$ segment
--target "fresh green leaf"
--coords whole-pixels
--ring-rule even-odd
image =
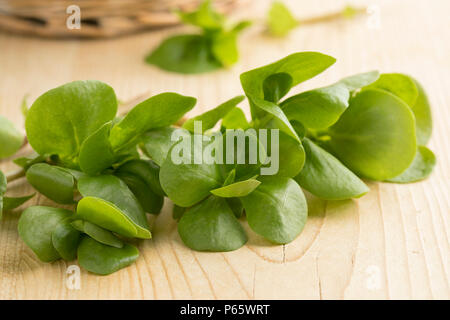
[[[53,246],[62,258],[67,261],[71,261],[76,259],[78,245],[81,239],[79,231],[72,227],[70,223],[71,219],[69,218],[60,222],[53,231],[51,235],[52,242]]]
[[[112,165],[116,159],[116,158],[109,141],[109,135],[111,127],[111,122],[106,123],[96,131],[85,139],[80,148],[79,160],[79,164],[82,171],[90,175],[96,175]]]
[[[161,166],[166,158],[168,153],[170,149],[178,140],[178,139],[172,141],[172,137],[177,138],[190,137],[190,133],[184,129],[169,127],[164,127],[164,128],[152,130],[144,134],[141,140],[140,148],[141,148],[145,155],[152,159],[157,165]]]
[[[160,180],[162,188],[171,200],[178,206],[187,207],[191,206],[207,197],[210,193],[210,190],[214,189],[222,185],[220,172],[218,166],[214,163],[209,164],[204,161],[199,164],[195,164],[195,154],[203,154],[205,148],[199,143],[194,143],[195,136],[190,139],[183,139],[172,147],[160,170]],[[188,150],[184,150],[185,141],[190,141],[189,146],[186,146]],[[179,159],[175,160],[173,155],[178,155]]]
[[[299,183],[301,187],[307,190],[319,198],[329,200],[340,200],[360,197],[369,191],[368,187],[352,172],[348,169],[338,160],[333,156],[315,144],[310,139],[304,138],[303,143],[306,154],[306,160],[304,168],[295,179]]]
[[[411,106],[413,112],[415,116],[416,122],[416,129],[417,143],[421,145],[426,145],[431,137],[432,129],[432,116],[431,109],[428,98],[425,91],[420,83],[416,80],[414,80],[418,91],[418,96],[414,105]]]
[[[211,196],[188,210],[182,216],[178,225],[178,230],[181,238],[186,245],[192,249],[199,251],[230,251],[235,250],[243,246],[247,241],[247,237],[243,229],[224,199]]]
[[[6,118],[0,115],[0,159],[9,157],[15,154],[21,147],[24,141],[24,136],[14,127],[13,123]]]
[[[63,160],[74,161],[84,140],[107,122],[113,120],[117,111],[117,101],[114,91],[110,86],[98,81],[75,81],[53,89],[40,96],[33,104],[29,110],[26,120],[26,128],[28,140],[35,151],[42,155],[49,154],[59,155]]]
[[[301,52],[292,54],[271,64],[245,72],[240,77],[241,83],[246,95],[249,99],[251,104],[252,117],[261,117],[265,115],[264,111],[268,112],[267,108],[274,108],[270,102],[270,107],[264,107],[264,94],[263,82],[271,75],[279,73],[287,73],[292,79],[292,86],[295,86],[319,74],[333,64],[336,60],[329,56],[315,52]],[[268,113],[274,114],[272,111]]]
[[[3,210],[6,211],[12,210],[19,207],[23,204],[29,200],[34,197],[35,194],[31,194],[31,195],[20,197],[4,197],[3,200]]]
[[[388,182],[401,183],[409,183],[419,181],[424,179],[428,177],[432,172],[436,162],[435,154],[425,146],[418,146],[418,150],[412,163],[405,171],[398,176],[391,179],[387,180]]]
[[[265,176],[260,178],[262,183],[256,190],[245,197],[241,198],[247,217],[248,223],[253,230],[265,238],[275,243],[282,244],[288,243],[294,240],[303,229],[307,218],[307,204],[303,193],[299,185],[293,180],[289,178]]]
[[[226,186],[230,185],[235,182],[236,174],[236,169],[230,170],[224,181],[223,186]]]
[[[14,163],[19,166],[26,170],[31,166],[34,164],[39,163],[45,162],[46,158],[45,156],[42,156],[34,152],[34,153],[28,156],[20,157],[13,160]]]
[[[221,32],[214,36],[212,42],[212,52],[215,58],[225,67],[229,67],[234,64],[239,60],[239,54],[237,40],[238,34],[234,30],[226,32]]]
[[[130,265],[137,260],[139,253],[136,247],[128,244],[124,244],[123,248],[117,248],[103,244],[89,237],[84,236],[78,248],[78,263],[85,269],[96,274],[103,275],[107,275],[115,272]]]
[[[226,198],[225,200],[232,211],[236,218],[241,218],[244,212],[244,208],[242,203],[240,199],[238,198]]]
[[[208,72],[221,68],[222,64],[217,60],[212,51],[212,40],[201,35],[191,34],[193,35],[178,35],[166,39],[146,57],[146,62],[167,71],[188,74],[194,74]]]
[[[74,202],[73,199],[75,183],[74,177],[63,168],[62,168],[44,163],[39,163],[31,166],[26,173],[26,177],[29,183],[39,192],[55,202],[62,204],[70,204]]]
[[[143,180],[136,176],[128,173],[118,173],[114,174],[127,184],[128,187],[133,193],[139,202],[145,212],[149,213],[156,214],[160,213],[164,203],[164,197],[159,195],[155,194],[151,189]]]
[[[195,117],[188,120],[183,124],[183,128],[190,131],[190,132],[194,132],[194,121],[201,121],[202,127],[202,132],[197,133],[203,133],[208,130],[214,127],[220,119],[224,118],[228,113],[236,107],[236,105],[243,101],[245,97],[243,96],[237,96],[223,103],[217,107],[200,115]]]
[[[74,227],[78,230],[86,234],[95,240],[103,244],[118,248],[123,248],[124,243],[111,232],[100,227],[94,224],[87,221],[79,220],[75,220],[77,221],[72,222],[72,227]]]
[[[78,182],[78,189],[84,198],[79,202],[77,209],[77,214],[81,219],[86,220],[108,230],[115,232],[124,236],[129,236],[146,239],[151,238],[151,235],[145,213],[135,196],[130,190],[124,182],[117,177],[110,175],[104,175],[95,177],[83,177]]]
[[[250,126],[242,109],[236,107],[229,111],[229,112],[223,119],[221,125],[223,128],[228,129],[240,129],[245,130],[249,128]]]
[[[358,74],[341,79],[338,83],[340,83],[346,86],[349,91],[351,91],[351,92],[369,85],[373,83],[379,79],[380,75],[378,71],[369,71],[371,72],[367,72]]]
[[[276,73],[269,76],[264,80],[263,85],[264,96],[264,100],[269,101],[274,103],[278,103],[280,99],[284,97],[289,91],[292,87],[293,78],[287,73],[281,72],[283,73]]]
[[[297,20],[292,14],[288,8],[281,2],[275,0],[272,4],[269,10],[267,20],[267,27],[270,34],[274,36],[282,37],[287,35],[292,29],[296,28],[300,24]]]
[[[168,126],[174,123],[182,117],[185,113],[193,108],[196,102],[195,98],[168,92],[159,94],[148,99],[142,102],[132,109],[123,120],[118,123],[111,129],[110,136],[110,141],[114,151],[121,148],[125,145],[129,145],[136,141],[137,137],[147,131],[154,129]]]
[[[380,89],[385,90],[393,94],[405,102],[409,106],[413,106],[417,99],[418,95],[418,91],[413,79],[406,75],[397,73],[393,73],[389,74],[381,74],[378,80],[373,83],[366,88],[371,89]]]
[[[376,89],[364,90],[358,94],[350,101],[350,105],[343,114],[337,123],[329,129],[330,140],[326,142],[326,147],[351,170],[359,175],[375,180],[385,180],[390,179],[398,175],[408,168],[414,158],[416,151],[415,126],[414,117],[409,107],[401,100],[388,92]]]
[[[71,211],[59,208],[46,207],[42,206],[34,206],[26,209],[22,214],[19,220],[18,227],[19,235],[25,243],[37,256],[41,261],[48,262],[58,260],[61,256],[54,247],[52,241],[52,233],[57,228],[60,223],[72,215]]]
[[[178,11],[178,14],[181,20],[185,23],[193,25],[209,31],[219,30],[223,27],[224,21],[224,16],[214,10],[210,0],[204,0],[195,11],[189,12]]]
[[[138,178],[144,182],[150,188],[152,192],[164,198],[165,194],[160,184],[159,177],[160,167],[152,160],[147,160],[135,159],[127,162],[120,166],[116,171],[117,174],[125,174],[132,175]]]
[[[224,198],[243,197],[249,194],[255,190],[260,184],[259,180],[253,179],[247,179],[249,180],[240,181],[226,186],[211,190],[211,194]]]

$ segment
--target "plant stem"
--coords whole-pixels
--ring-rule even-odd
[[[6,174],[6,178],[8,183],[9,183],[15,180],[20,179],[20,178],[25,176],[25,170],[22,168],[15,171],[10,172]]]
[[[299,24],[302,25],[308,25],[318,23],[326,22],[338,19],[344,18],[346,17],[343,11],[341,10],[342,11],[334,12],[318,16],[307,18],[306,18],[299,20]],[[361,14],[366,12],[367,9],[364,7],[360,7],[362,8],[354,8],[353,15],[354,16]]]

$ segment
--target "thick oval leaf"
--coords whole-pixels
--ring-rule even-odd
[[[26,209],[22,214],[19,220],[18,227],[19,236],[36,255],[41,261],[48,262],[54,261],[60,258],[60,255],[54,247],[52,241],[52,234],[59,224],[72,215],[71,211],[59,208],[46,207],[42,206],[34,206]]]
[[[187,210],[180,219],[178,226],[178,230],[181,238],[186,245],[190,248],[199,251],[230,251],[235,250],[243,246],[247,241],[247,237],[243,229],[224,199],[211,196],[202,202]]]
[[[373,83],[366,88],[371,89],[380,89],[385,90],[393,94],[405,102],[409,106],[413,106],[417,99],[418,95],[418,91],[413,79],[406,75],[398,73],[392,73],[388,74],[381,74],[378,80]]]
[[[292,86],[293,78],[287,73],[276,73],[269,76],[264,80],[263,85],[264,96],[264,100],[269,101],[274,103],[278,103],[278,101],[288,93]]]
[[[409,183],[419,181],[424,179],[428,177],[432,172],[436,162],[436,158],[433,152],[424,146],[419,146],[415,157],[411,165],[402,173],[398,176],[391,179],[387,180],[387,182],[401,183]]]
[[[12,161],[17,165],[21,167],[26,170],[31,166],[34,164],[39,163],[45,162],[46,158],[45,156],[42,156],[34,152],[31,155],[17,158],[16,158]]]
[[[212,39],[212,45],[211,49],[213,54],[217,61],[225,67],[229,67],[234,64],[239,60],[239,54],[237,42],[238,32],[233,30],[229,31],[223,31],[216,34]]]
[[[303,193],[299,185],[293,180],[289,178],[265,176],[267,177],[259,177],[262,183],[256,190],[245,197],[241,198],[246,214],[249,225],[255,232],[274,243],[283,244],[293,241],[303,229],[307,218],[307,204]]]
[[[211,190],[211,193],[219,197],[225,198],[242,197],[247,195],[254,191],[260,184],[261,182],[255,179],[249,179],[242,181],[236,182],[217,189]]]
[[[414,158],[416,151],[416,145],[414,117],[409,107],[401,100],[395,96],[385,91],[374,89],[363,91],[350,101],[350,105],[338,121],[329,131],[331,140],[326,143],[326,147],[335,155],[351,170],[359,175],[375,180],[385,180],[395,177],[408,168]]]
[[[155,194],[147,184],[142,180],[136,176],[131,174],[125,173],[116,173],[115,175],[125,182],[130,190],[131,190],[138,200],[145,212],[149,213],[158,214],[161,210],[164,203],[164,197],[159,195]]]
[[[354,91],[361,88],[369,85],[379,79],[380,75],[378,71],[371,71],[363,73],[362,73],[347,77],[340,80],[339,83],[340,83],[346,86],[349,91]]]
[[[268,130],[268,141],[267,148],[272,162],[276,161],[274,157],[276,153],[272,153],[273,147],[278,154],[278,171],[273,174],[280,176],[293,178],[299,174],[303,167],[305,162],[305,152],[301,142],[294,139],[282,131],[279,131],[278,136],[278,141],[271,139],[275,139],[272,132]],[[272,121],[268,124],[268,128],[272,128],[276,129],[277,124]],[[274,166],[274,163],[270,163],[270,166]]]
[[[240,129],[245,130],[249,128],[250,126],[242,109],[235,107],[224,117],[222,121],[221,126],[226,129]]]
[[[111,127],[111,122],[108,122],[87,138],[81,145],[79,157],[79,165],[82,171],[90,175],[94,175],[99,173],[113,164],[116,158],[109,141],[109,135]]]
[[[20,206],[29,200],[34,197],[35,194],[31,194],[31,195],[20,197],[4,197],[3,200],[3,210],[6,211],[12,210]],[[1,198],[1,194],[0,196]]]
[[[146,58],[146,62],[155,65],[163,70],[180,73],[190,74],[194,74],[212,71],[217,69],[222,68],[222,64],[215,57],[212,52],[212,44],[210,39],[201,35],[196,35],[177,35],[166,39],[151,53]]]
[[[432,116],[431,109],[427,95],[421,84],[418,81],[414,80],[418,91],[418,96],[414,105],[411,107],[416,119],[416,131],[417,141],[419,145],[426,145],[431,137],[432,131]]]
[[[83,232],[95,240],[103,244],[118,248],[122,248],[125,244],[111,232],[100,227],[94,224],[87,221],[82,221],[83,228]]]
[[[55,154],[64,159],[72,160],[78,155],[81,144],[86,138],[107,122],[113,120],[117,111],[117,102],[115,94],[112,88],[104,83],[97,81],[75,81],[53,89],[40,96],[29,109],[26,120],[26,128],[28,140],[35,151],[42,155],[47,154]]]
[[[292,79],[292,86],[295,86],[302,82],[307,80],[321,73],[330,66],[335,63],[335,59],[329,56],[316,52],[298,52],[290,55],[280,60],[268,65],[245,72],[240,77],[241,83],[246,95],[252,103],[256,103],[255,99],[264,100],[264,91],[263,84],[265,80],[270,76],[277,73],[286,73],[290,75]],[[252,114],[255,118],[265,114],[263,112],[259,111],[252,106]]]
[[[166,158],[169,151],[172,146],[178,141],[175,137],[190,137],[190,133],[184,129],[169,127],[152,130],[144,134],[141,140],[140,147],[146,156],[150,157],[157,165],[161,166]],[[171,140],[173,136],[174,140]]]
[[[193,133],[194,131],[194,121],[200,121],[202,125],[202,131],[196,133],[203,133],[207,130],[212,128],[216,125],[218,121],[225,117],[230,111],[236,107],[236,105],[243,101],[245,97],[243,96],[237,96],[223,103],[217,107],[198,116],[189,119],[183,124],[183,128]]]
[[[72,227],[70,223],[70,219],[66,219],[58,224],[58,225],[53,231],[51,236],[53,245],[56,250],[63,259],[67,261],[71,261],[76,259],[78,245],[81,239],[81,235],[79,231]]]
[[[119,231],[111,228],[112,227],[119,229],[131,230],[122,220],[126,220],[132,224],[137,231],[134,237],[147,239],[151,237],[147,220],[144,211],[136,198],[124,182],[117,177],[108,175],[93,177],[84,177],[79,180],[78,184],[78,188],[81,194],[85,197],[90,197],[86,202],[84,197],[78,204],[77,213],[82,219],[89,221],[106,229],[116,232],[125,236],[129,236],[129,233],[123,235],[123,230]],[[103,203],[94,198],[99,198],[107,201],[114,206],[111,206]],[[108,207],[109,215],[105,212],[103,207]]]
[[[103,275],[108,275],[130,265],[137,260],[139,253],[136,247],[135,247],[126,243],[123,248],[117,248],[102,244],[99,242],[89,237],[84,237],[81,242],[78,248],[78,263],[85,269],[96,274]]]
[[[62,204],[69,204],[73,203],[73,198],[75,182],[73,175],[68,172],[63,168],[62,168],[44,163],[39,163],[31,166],[26,173],[26,177],[29,183],[39,192],[55,202]]]
[[[170,151],[160,170],[160,180],[162,188],[171,200],[176,204],[183,207],[189,207],[202,200],[210,194],[210,190],[214,189],[222,185],[221,180],[222,178],[217,164],[213,163],[209,164],[203,161],[199,164],[194,163],[196,154],[203,154],[204,149],[201,143],[195,143],[193,136],[192,139],[184,139],[173,146]],[[183,150],[185,144],[188,150]],[[190,141],[189,146],[185,142]],[[182,155],[179,154],[182,150]]]
[[[77,208],[77,217],[93,223],[123,236],[131,238],[138,237],[138,231],[135,223],[122,211],[112,203],[96,197],[84,197],[79,202]]]
[[[244,212],[244,208],[240,198],[226,198],[226,201],[233,213],[238,219],[241,218]]]
[[[141,180],[157,195],[164,197],[165,195],[160,183],[159,178],[160,166],[156,165],[154,161],[150,160],[142,160],[132,160],[125,163],[117,169],[116,173],[120,174],[124,174],[131,175],[135,176]]]
[[[267,20],[267,27],[270,34],[274,36],[282,37],[287,35],[291,30],[295,28],[299,25],[299,21],[294,17],[290,11],[282,2],[277,1],[273,2],[269,10]]]
[[[299,183],[301,187],[307,190],[319,198],[327,200],[340,200],[360,197],[369,191],[369,188],[352,172],[333,156],[305,137],[303,144],[306,154],[306,160],[304,168],[295,179]]]
[[[336,122],[348,106],[350,95],[349,91],[346,86],[340,83],[338,83],[330,86],[309,91],[291,97],[282,103],[281,106],[289,120],[296,120],[304,125],[305,127],[313,129],[323,129],[327,128]]]
[[[185,96],[174,93],[168,92],[156,95],[140,103],[131,110],[124,119],[119,122],[111,129],[110,136],[110,141],[114,150],[128,146],[135,142],[140,135],[149,130],[168,126],[174,123],[182,117],[187,112],[193,108],[196,103],[196,98]]]
[[[24,140],[24,136],[14,127],[13,123],[6,118],[0,115],[0,159],[9,157],[13,155],[20,149],[23,144]]]
[[[225,21],[225,17],[221,14],[215,11],[212,5],[212,0],[205,0],[200,3],[197,9],[189,12],[178,11],[178,15],[183,22],[189,24],[199,27],[205,30],[211,31],[221,29]]]

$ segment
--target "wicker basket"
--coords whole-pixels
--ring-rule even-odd
[[[177,8],[183,10],[191,10],[197,7],[201,0],[0,0],[0,28],[10,32],[56,38],[75,37],[93,38],[118,36],[148,29],[176,25],[179,21],[172,11]],[[81,12],[81,29],[70,29],[66,27],[66,20],[71,15],[65,12],[70,5],[78,5]],[[214,0],[214,6],[219,12],[226,13],[245,0]]]

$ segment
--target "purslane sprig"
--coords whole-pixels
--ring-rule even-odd
[[[186,34],[173,36],[164,40],[161,44],[146,57],[146,62],[155,65],[164,70],[174,72],[192,74],[212,71],[221,68],[225,68],[230,66],[237,62],[239,55],[237,41],[239,33],[251,24],[249,21],[242,21],[230,27],[228,26],[224,15],[214,11],[210,0],[205,0],[195,11],[187,13],[180,11],[177,12],[182,22],[199,28],[201,32],[196,34]]]
[[[140,103],[123,117],[117,117],[117,101],[112,87],[97,81],[76,81],[48,91],[38,98],[28,111],[26,122],[27,138],[37,154],[15,160],[26,172],[26,178],[35,189],[57,203],[74,205],[74,210],[37,206],[26,208],[19,221],[19,235],[41,260],[48,262],[60,259],[72,260],[77,258],[81,267],[98,274],[109,274],[133,263],[138,257],[138,250],[130,243],[130,239],[150,239],[151,233],[145,213],[159,214],[166,196],[174,203],[173,212],[181,239],[191,249],[203,251],[228,251],[238,249],[247,242],[247,235],[239,220],[245,217],[253,231],[277,245],[292,242],[304,228],[308,213],[307,203],[302,188],[324,200],[341,200],[361,197],[370,190],[362,179],[403,183],[422,180],[431,173],[435,163],[435,156],[426,146],[431,134],[432,124],[430,106],[424,91],[416,80],[404,74],[383,74],[373,71],[345,78],[333,84],[286,97],[293,87],[323,72],[335,62],[335,58],[316,52],[299,52],[271,64],[243,73],[240,80],[251,109],[252,118],[249,122],[238,105],[245,99],[239,95],[209,111],[185,121],[181,129],[173,125],[197,103],[194,98],[172,93],[162,93]],[[217,155],[229,136],[257,147],[259,158],[251,163],[249,148],[237,149]],[[208,152],[221,161],[179,162],[173,155],[179,155],[183,161]],[[0,172],[0,202],[22,204],[23,200],[5,201],[6,179]],[[271,162],[277,152],[280,156],[277,169],[272,173]],[[268,129],[267,142],[257,133],[262,129]],[[184,149],[186,141],[192,148]]]

